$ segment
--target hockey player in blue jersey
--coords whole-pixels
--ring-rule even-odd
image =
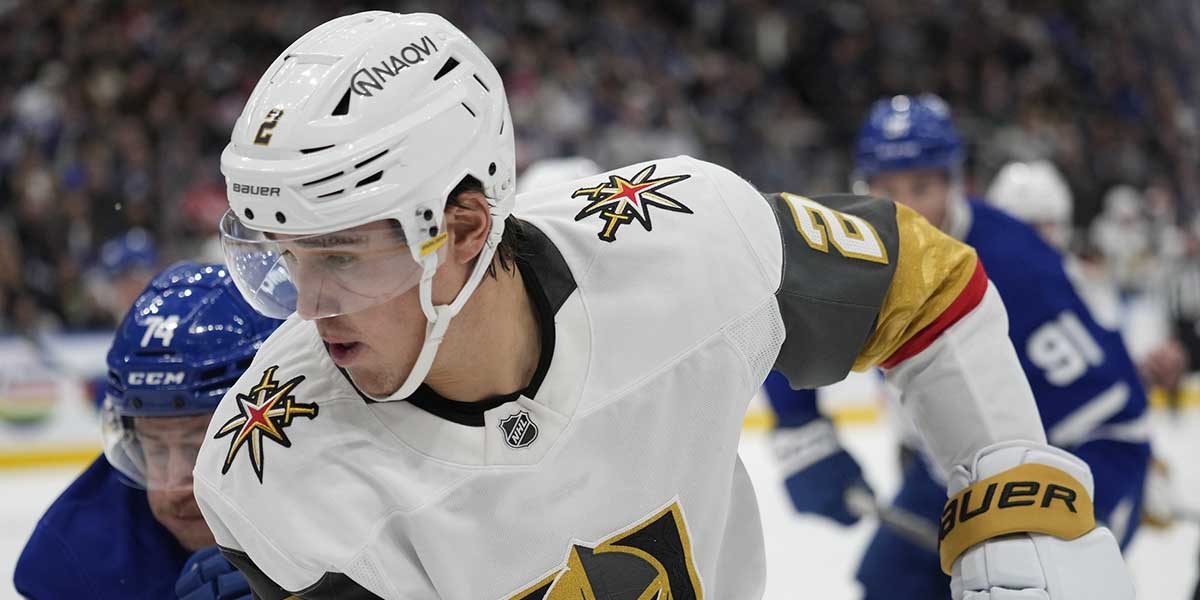
[[[243,577],[221,555],[192,495],[192,474],[195,458],[212,413],[228,387],[244,372],[259,347],[280,322],[260,315],[243,300],[223,266],[180,263],[159,274],[137,299],[119,327],[107,357],[108,374],[107,393],[102,412],[105,451],[56,500],[41,519],[17,562],[14,577],[16,591],[33,600],[84,598],[119,600],[181,598],[188,600],[249,600],[250,590]]]
[[[1049,440],[1086,460],[1095,475],[1095,516],[1110,526],[1123,546],[1136,529],[1149,452],[1145,423],[1146,398],[1135,367],[1117,333],[1099,325],[1068,279],[1061,255],[1030,226],[964,193],[962,144],[944,102],[934,95],[885,97],[874,104],[859,134],[856,151],[857,193],[868,191],[909,206],[944,231],[974,247],[1008,309],[1010,335],[1033,390]],[[838,442],[832,423],[818,413],[815,390],[792,390],[781,374],[772,372],[765,389],[779,420],[772,440],[793,503],[799,511],[819,513],[849,525],[859,518],[846,503],[851,488],[866,487],[859,466]],[[939,568],[938,555],[881,526],[868,546],[857,575],[867,600],[946,598],[950,580]],[[939,478],[920,457],[921,440],[908,435],[902,453],[903,483],[892,505],[938,524],[946,499]]]

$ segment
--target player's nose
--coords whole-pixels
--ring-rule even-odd
[[[165,487],[169,490],[190,490],[192,485],[193,472],[196,460],[197,452],[190,449],[180,448],[174,448],[170,453],[167,465]]]
[[[327,292],[326,288],[327,278],[315,273],[306,273],[302,270],[293,274],[297,290],[296,311],[300,317],[306,320],[312,320],[339,313],[335,296]]]

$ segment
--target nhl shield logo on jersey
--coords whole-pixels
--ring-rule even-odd
[[[499,426],[504,433],[506,445],[516,449],[528,447],[536,440],[538,433],[538,428],[526,411],[522,410],[500,421]]]
[[[691,177],[687,174],[652,178],[657,165],[650,164],[628,179],[616,174],[609,175],[608,181],[591,188],[582,188],[573,192],[572,198],[582,197],[589,203],[574,217],[577,222],[598,213],[605,223],[597,237],[606,242],[613,242],[620,227],[634,221],[639,222],[646,231],[652,231],[650,206],[673,212],[692,214],[692,210],[677,200],[663,193],[661,189]]]
[[[611,598],[671,600],[703,600],[702,586],[694,562],[688,533],[682,511],[676,500],[669,505],[631,527],[615,534],[593,547],[576,543],[569,549],[566,560],[556,570],[510,597],[506,600],[565,600]],[[621,590],[621,595],[614,595],[614,590]]]
[[[264,452],[263,435],[286,448],[292,445],[285,431],[298,416],[313,419],[318,415],[317,403],[298,403],[292,393],[306,377],[301,375],[292,378],[282,384],[274,378],[278,365],[266,368],[259,382],[245,394],[237,394],[235,398],[239,414],[225,422],[213,437],[217,439],[233,434],[230,447],[221,470],[222,476],[228,472],[241,447],[247,446],[252,468],[261,484],[263,480]]]

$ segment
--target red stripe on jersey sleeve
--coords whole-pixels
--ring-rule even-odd
[[[977,258],[975,270],[960,294],[943,312],[939,317],[911,338],[879,365],[883,368],[889,369],[922,351],[930,345],[947,329],[980,304],[988,287],[988,278],[981,262]]]

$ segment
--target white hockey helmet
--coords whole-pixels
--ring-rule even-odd
[[[444,18],[431,14],[406,14],[372,11],[336,18],[313,29],[287,48],[262,76],[237,122],[221,159],[231,210],[222,218],[221,233],[227,263],[243,295],[260,312],[280,319],[297,310],[307,320],[351,313],[398,296],[419,284],[419,298],[428,322],[425,347],[402,391],[406,397],[424,377],[446,327],[478,285],[494,255],[515,198],[515,151],[511,117],[500,75],[481,49]],[[450,305],[433,306],[430,284],[445,242],[444,211],[449,193],[469,175],[481,182],[492,212],[489,237],[464,288]],[[303,264],[290,249],[301,247],[328,249],[324,259]]]
[[[1026,222],[1048,223],[1070,223],[1073,212],[1073,198],[1069,187],[1064,177],[1052,163],[1045,159],[1029,162],[1014,162],[1006,164],[993,179],[986,193],[988,201],[1012,215]]]
[[[1142,209],[1145,203],[1144,196],[1137,188],[1127,184],[1119,184],[1112,187],[1105,192],[1103,200],[1102,218],[1116,222],[1137,220],[1141,217]]]
[[[1064,248],[1069,240],[1073,210],[1073,199],[1069,186],[1061,173],[1049,160],[1038,160],[1030,162],[1012,162],[1005,165],[993,179],[986,193],[987,201],[1013,216],[1038,228],[1055,247]]]

